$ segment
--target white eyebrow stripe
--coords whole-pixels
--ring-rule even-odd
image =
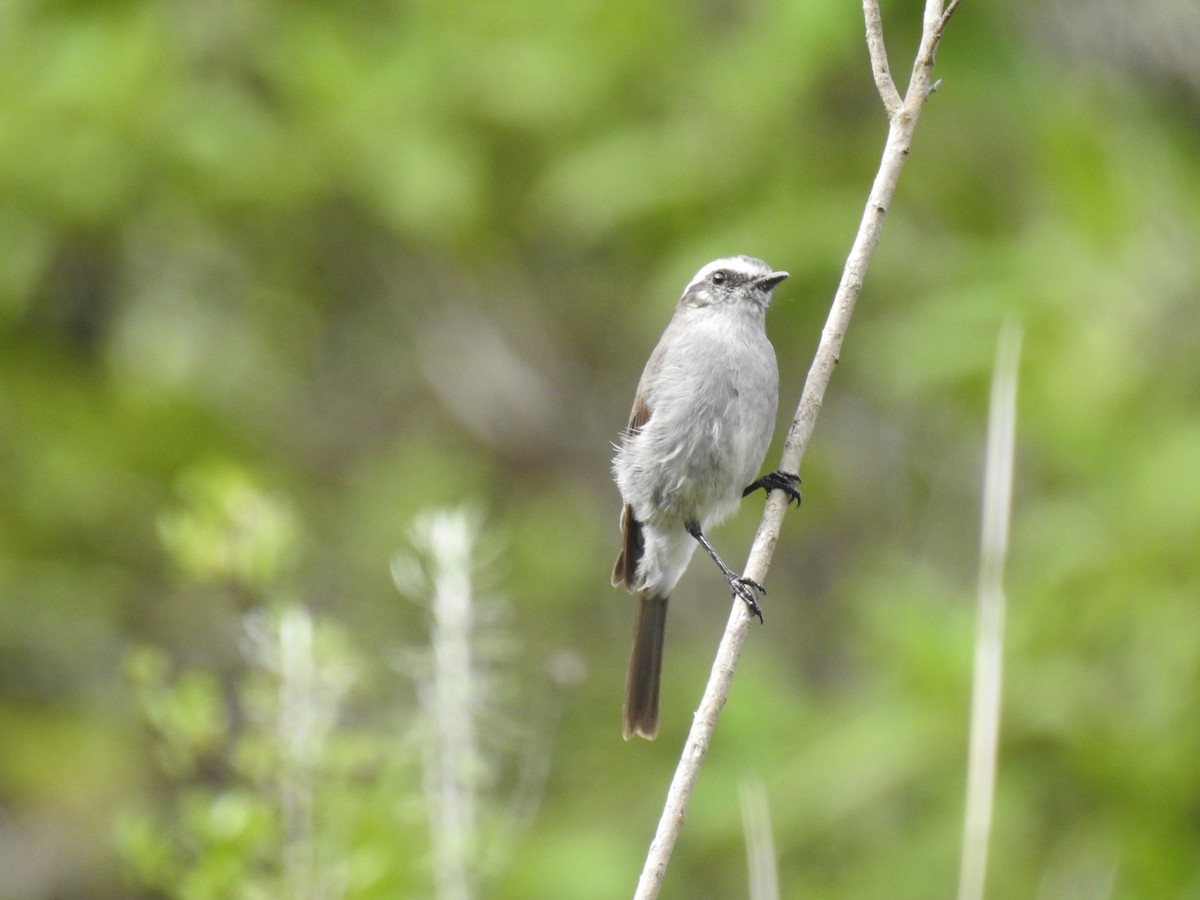
[[[724,269],[748,276],[756,276],[769,273],[771,269],[758,261],[741,256],[736,256],[717,259],[707,264],[700,269],[688,285],[687,290],[706,280],[714,272],[720,269]]]

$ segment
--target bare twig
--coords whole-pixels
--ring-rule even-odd
[[[864,0],[863,5],[866,28],[866,39],[876,85],[890,120],[898,113],[903,102],[891,75],[883,34],[882,22],[878,0]]]
[[[1017,373],[1021,336],[1019,328],[1010,322],[1004,327],[998,344],[991,394],[985,467],[978,605],[962,862],[958,892],[958,900],[983,900],[995,778],[1002,678],[1002,645],[1005,604],[1002,576],[1007,551],[1014,458]]]
[[[941,0],[927,0],[924,18],[923,34],[915,60],[906,103],[913,97],[913,88],[920,81],[922,94],[925,96],[937,89],[939,82],[930,82],[931,72],[935,62],[936,51],[945,28],[961,0],[952,0],[943,10]]]
[[[935,48],[940,41],[945,28],[953,14],[959,6],[960,0],[953,0],[947,6],[940,17],[933,36],[933,43]]]
[[[836,366],[846,330],[865,277],[867,265],[877,245],[886,213],[911,145],[912,134],[922,106],[930,94],[934,54],[947,20],[959,0],[944,8],[942,0],[926,0],[923,35],[903,102],[893,110],[885,88],[880,89],[889,116],[889,130],[879,170],[874,182],[794,418],[785,441],[780,468],[791,473],[798,471],[833,371]],[[697,710],[636,890],[635,900],[651,900],[657,896],[720,711],[726,699],[738,657],[752,618],[745,603],[734,603],[701,703]],[[747,562],[745,576],[763,583],[778,539],[787,503],[786,495],[777,491],[770,495]],[[883,46],[881,25],[877,44],[869,46],[878,86]],[[877,0],[863,0],[870,32],[872,19],[878,24]]]

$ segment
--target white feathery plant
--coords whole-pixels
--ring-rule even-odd
[[[416,664],[406,663],[416,682],[420,708],[424,788],[430,831],[434,881],[438,900],[469,900],[480,893],[483,881],[503,863],[498,845],[512,846],[514,826],[528,825],[530,797],[539,797],[545,766],[533,766],[535,786],[518,783],[517,810],[510,810],[508,827],[486,830],[497,835],[496,846],[484,847],[484,827],[505,816],[493,796],[505,755],[522,732],[505,708],[505,665],[518,655],[511,632],[501,624],[504,611],[498,600],[479,591],[478,578],[491,556],[482,550],[480,517],[468,508],[433,510],[416,518],[410,530],[411,552],[397,553],[392,562],[392,577],[402,593],[428,608],[430,615],[429,649],[419,654]]]
[[[358,668],[353,651],[341,632],[329,623],[317,622],[304,606],[289,602],[273,610],[259,609],[245,617],[245,653],[250,662],[271,675],[277,696],[259,710],[271,718],[261,723],[265,732],[273,735],[279,766],[277,777],[282,829],[282,866],[283,896],[287,898],[312,898],[340,896],[336,873],[319,859],[315,805],[318,788],[318,771],[343,702],[358,678]]]

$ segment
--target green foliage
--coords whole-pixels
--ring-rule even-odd
[[[165,512],[159,519],[159,536],[178,567],[186,574],[201,581],[226,581],[243,585],[249,590],[260,591],[277,582],[282,571],[297,551],[297,523],[287,503],[263,493],[241,472],[229,466],[214,466],[190,471],[181,482],[180,491],[184,505],[176,510]]]
[[[160,517],[160,535],[179,568],[199,584],[230,590],[245,611],[238,630],[239,656],[225,672],[208,667],[181,668],[164,650],[144,645],[126,653],[125,673],[146,731],[158,789],[153,796],[119,811],[114,836],[128,876],[142,891],[179,898],[384,897],[427,894],[435,883],[441,896],[457,881],[446,872],[456,866],[463,885],[487,884],[503,871],[540,798],[546,765],[540,754],[522,765],[522,729],[513,722],[511,680],[501,676],[515,654],[514,642],[497,619],[496,603],[475,596],[477,579],[486,571],[477,516],[462,511],[422,515],[411,528],[412,551],[396,554],[392,566],[396,586],[429,610],[430,646],[394,648],[370,665],[345,629],[329,618],[317,618],[287,594],[286,559],[294,558],[301,534],[288,505],[235,466],[209,464],[186,474],[181,483],[182,503]],[[506,811],[503,786],[512,768],[517,791]],[[412,833],[420,818],[429,818],[432,837]]]
[[[608,3],[77,3],[19,0],[0,9],[0,776],[6,897],[171,895],[281,897],[298,871],[327,895],[429,896],[430,862],[412,686],[394,671],[396,648],[424,646],[428,610],[398,601],[387,566],[419,510],[474,501],[501,551],[488,572],[510,602],[521,640],[498,651],[518,669],[496,737],[510,752],[488,775],[488,799],[517,798],[480,835],[509,837],[491,897],[611,897],[632,887],[724,614],[721,580],[698,565],[673,597],[659,741],[625,746],[617,727],[631,605],[607,585],[617,511],[607,460],[644,360],[687,277],[715,255],[749,251],[793,272],[768,320],[783,370],[785,407],[795,400],[877,161],[885,128],[854,3]],[[739,896],[746,892],[736,785],[748,768],[767,783],[785,896],[922,897],[952,891],[958,864],[985,394],[998,324],[1015,313],[1024,326],[1004,707],[991,889],[993,896],[1192,896],[1200,891],[1195,845],[1200,665],[1200,468],[1197,464],[1200,198],[1192,12],[1185,3],[962,4],[938,53],[938,75],[805,465],[805,507],[788,519],[770,576],[766,625],[751,636],[663,896]],[[310,648],[314,717],[297,732],[281,714],[285,639]],[[889,3],[883,13],[895,73],[908,71],[920,9]],[[311,783],[312,843],[297,840],[283,785]],[[713,537],[727,558],[749,543],[756,504]],[[520,800],[542,772],[547,786],[541,806]]]
[[[248,475],[228,466],[211,466],[189,473],[182,484],[183,505],[161,517],[160,535],[180,567],[201,582],[236,585],[249,607],[242,624],[242,664],[223,678],[210,668],[173,671],[173,662],[163,650],[142,646],[126,655],[126,674],[151,738],[150,751],[162,783],[154,806],[125,809],[117,819],[117,844],[137,885],[163,895],[186,898],[320,896],[346,892],[363,897],[392,895],[402,874],[398,860],[346,873],[343,860],[347,855],[388,860],[387,847],[376,839],[396,830],[369,792],[383,785],[401,783],[387,774],[410,760],[375,733],[351,726],[346,711],[363,684],[363,664],[347,635],[335,623],[316,619],[283,593],[280,560],[294,555],[299,532],[285,505],[261,490]],[[363,772],[371,772],[371,790],[363,783]]]

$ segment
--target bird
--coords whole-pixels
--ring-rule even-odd
[[[612,471],[623,502],[620,517],[621,547],[612,574],[611,583],[638,595],[639,602],[623,707],[623,738],[657,736],[659,690],[668,599],[699,545],[712,558],[728,582],[733,596],[762,621],[757,596],[766,589],[725,565],[705,533],[730,515],[744,497],[757,489],[782,491],[799,504],[798,474],[776,471],[755,479],[773,434],[778,402],[778,369],[774,350],[765,332],[765,316],[774,288],[789,276],[756,258],[742,255],[718,258],[703,266],[686,286],[672,317],[641,374],[628,424],[615,447]]]

